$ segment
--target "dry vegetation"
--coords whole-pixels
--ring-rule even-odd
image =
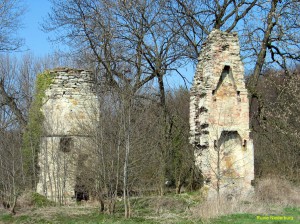
[[[131,200],[132,217],[130,223],[138,223],[140,222],[149,223],[213,223],[220,219],[217,217],[225,217],[232,214],[247,214],[255,221],[256,215],[274,215],[278,216],[283,215],[287,215],[286,208],[295,208],[295,212],[291,216],[296,220],[300,220],[300,215],[299,211],[300,203],[300,189],[284,179],[280,179],[276,178],[268,178],[259,180],[255,189],[255,193],[251,199],[237,199],[227,200],[225,199],[204,201],[199,191],[192,193],[188,192],[178,195],[171,193],[164,196],[153,196],[133,197]],[[6,210],[0,209],[0,222],[9,223],[11,222],[26,223],[30,220],[39,223],[63,223],[68,221],[68,223],[81,223],[82,220],[86,220],[86,223],[91,223],[96,220],[100,223],[110,222],[108,223],[126,222],[122,217],[124,210],[121,200],[116,203],[116,211],[114,215],[110,215],[99,212],[99,205],[97,201],[84,202],[68,206],[56,206],[38,203],[30,197],[28,192],[25,196],[22,196],[17,207],[17,214],[9,219],[9,222],[5,222],[4,215]]]
[[[283,206],[300,206],[300,188],[293,185],[288,181],[284,179],[281,179],[277,177],[269,177],[271,178],[266,178],[259,181],[257,186],[255,190],[256,190],[256,200],[266,204],[273,204]]]
[[[229,201],[225,199],[215,200],[214,199],[206,201],[196,206],[192,209],[192,213],[194,217],[200,217],[204,219],[209,219],[224,215],[240,213],[257,214],[278,214],[282,213],[284,208],[289,207],[300,207],[300,190],[299,186],[295,186],[287,180],[276,177],[271,177],[269,178],[265,178],[257,181],[254,194],[251,198],[246,199],[242,199],[236,198]]]

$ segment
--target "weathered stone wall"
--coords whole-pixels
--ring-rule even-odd
[[[38,163],[39,167],[39,181],[37,185],[37,192],[45,196],[51,200],[62,203],[69,203],[74,197],[74,191],[78,181],[79,175],[84,167],[79,167],[85,162],[81,160],[88,161],[88,155],[85,148],[92,135],[86,130],[91,130],[98,116],[98,102],[95,91],[95,84],[94,75],[89,71],[62,68],[50,71],[53,80],[46,92],[43,101],[43,105],[41,109],[44,116],[43,131],[43,135],[41,141]]]
[[[240,55],[240,51],[238,37],[236,33],[227,33],[217,30],[212,31],[203,45],[201,53],[199,57],[199,61],[191,90],[190,113],[190,141],[195,147],[196,164],[200,167],[204,178],[205,186],[208,190],[208,195],[211,196],[219,192],[228,195],[245,194],[252,190],[251,181],[254,177],[253,150],[253,144],[250,138],[249,121],[249,108],[248,95],[244,80],[244,70]]]

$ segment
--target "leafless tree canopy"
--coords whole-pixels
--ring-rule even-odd
[[[22,38],[18,35],[18,31],[21,25],[21,17],[24,12],[24,7],[19,0],[3,0],[0,4],[0,52],[7,51],[15,50],[21,47],[23,43]]]

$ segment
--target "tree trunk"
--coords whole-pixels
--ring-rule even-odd
[[[183,184],[180,179],[177,181],[176,188],[176,194],[180,194],[181,193],[181,189]]]
[[[15,215],[16,213],[15,209],[16,207],[17,201],[17,197],[19,196],[15,195],[14,194],[13,201],[10,211],[12,215]]]
[[[165,182],[166,178],[168,179],[167,175],[168,173],[168,161],[170,161],[169,151],[170,131],[170,127],[169,123],[168,114],[166,103],[165,89],[164,86],[163,75],[159,74],[157,74],[158,81],[159,87],[160,101],[160,105],[162,109],[163,115],[163,125],[164,131],[163,142],[161,145],[161,156],[162,154],[161,161],[161,173],[160,194],[161,196],[164,195],[165,186]]]
[[[102,196],[99,196],[98,200],[100,204],[99,210],[102,214],[103,213],[105,208],[103,198],[102,200]]]
[[[130,207],[128,189],[128,182],[129,164],[130,144],[130,127],[131,121],[130,123],[131,117],[131,113],[130,109],[131,105],[131,96],[128,97],[130,97],[128,101],[128,99],[124,99],[125,106],[124,107],[124,114],[123,112],[124,118],[124,125],[125,143],[126,141],[125,148],[124,168],[123,173],[123,196],[125,212],[125,218],[129,218],[130,216]]]
[[[273,17],[274,18],[278,0],[272,0],[271,5],[270,11],[269,11],[267,19],[267,26],[261,46],[260,52],[259,52],[256,64],[254,70],[252,83],[250,83],[251,87],[254,91],[256,87],[257,86],[259,77],[264,63],[265,61],[267,48],[270,38],[273,29],[276,23],[274,22],[273,21]]]
[[[10,108],[15,115],[23,130],[26,126],[27,122],[23,115],[21,111],[18,107],[16,103],[14,98],[8,95],[9,94],[5,91],[4,84],[4,80],[2,79],[0,79],[0,94],[2,97],[5,104],[10,107]]]
[[[262,109],[263,111],[264,104],[257,90],[259,79],[263,66],[264,65],[267,51],[267,49],[273,29],[276,24],[273,20],[275,15],[278,0],[272,0],[271,3],[271,7],[267,17],[267,26],[261,46],[260,52],[259,52],[255,66],[253,75],[249,82],[248,89],[249,90],[251,95],[250,106],[250,111],[253,111],[253,107],[255,99],[256,97],[258,104],[258,106],[257,110],[258,112],[258,116],[260,116]],[[251,119],[253,120],[253,116]]]

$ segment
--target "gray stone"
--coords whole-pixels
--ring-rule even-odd
[[[77,184],[78,176],[78,160],[81,154],[85,153],[83,145],[87,145],[90,139],[89,134],[82,130],[81,126],[89,127],[96,122],[98,110],[98,102],[96,94],[92,89],[94,83],[89,81],[94,78],[93,72],[64,68],[60,68],[49,72],[54,76],[53,84],[46,90],[45,94],[44,103],[41,109],[45,117],[43,125],[45,132],[41,142],[38,160],[38,164],[40,168],[39,177],[39,181],[37,185],[37,192],[45,196],[50,200],[62,203],[70,203],[74,197],[74,190]],[[79,80],[85,85],[73,85],[74,82],[78,84]],[[81,74],[84,73],[84,79]]]

